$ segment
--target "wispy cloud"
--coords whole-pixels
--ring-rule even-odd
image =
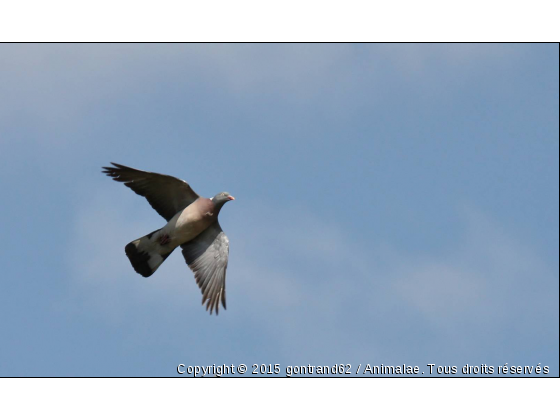
[[[24,119],[29,123],[50,126],[77,125],[81,118],[101,103],[110,103],[123,95],[149,94],[152,83],[175,79],[175,89],[186,91],[196,90],[202,85],[234,96],[267,98],[274,103],[283,102],[291,106],[306,107],[318,100],[322,100],[322,106],[335,117],[352,104],[341,100],[350,92],[354,92],[372,84],[381,86],[387,71],[417,81],[433,80],[424,72],[434,60],[456,73],[468,62],[470,71],[475,66],[483,67],[489,59],[513,55],[507,47],[475,45],[417,45],[295,44],[209,44],[42,44],[14,45],[0,45],[0,65],[3,75],[0,87],[0,115],[0,121],[7,122]]]
[[[231,240],[228,288],[229,309],[223,317],[249,326],[253,332],[282,350],[284,356],[291,359],[320,355],[324,358],[378,356],[398,355],[412,357],[406,348],[392,348],[390,336],[407,332],[412,324],[419,334],[436,334],[447,343],[448,349],[475,356],[481,354],[502,331],[514,330],[522,338],[525,328],[559,312],[557,302],[532,290],[551,290],[557,282],[552,271],[529,249],[499,230],[498,224],[473,209],[463,209],[464,233],[445,254],[414,256],[392,248],[391,244],[356,243],[336,224],[317,219],[309,210],[301,207],[271,207],[257,203],[245,203],[252,210],[251,218],[223,225]],[[153,279],[143,279],[133,273],[122,250],[124,243],[155,228],[141,217],[128,199],[118,200],[109,193],[100,193],[78,210],[69,261],[78,301],[86,302],[102,316],[118,317],[135,306],[148,306],[148,310],[203,311],[192,276],[179,253],[168,260]],[[370,326],[363,332],[363,324]]]

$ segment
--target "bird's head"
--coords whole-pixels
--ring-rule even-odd
[[[215,206],[219,208],[221,208],[226,202],[231,201],[236,199],[227,192],[221,192],[216,195],[211,199]]]

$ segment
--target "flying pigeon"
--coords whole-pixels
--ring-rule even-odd
[[[146,198],[150,204],[168,222],[165,226],[127,244],[124,250],[135,271],[145,277],[150,277],[172,252],[179,246],[188,265],[192,270],[203,295],[202,304],[206,303],[206,309],[218,313],[220,300],[226,310],[225,281],[229,250],[229,240],[222,230],[218,221],[218,214],[225,203],[235,199],[228,192],[222,192],[209,199],[196,194],[187,182],[171,176],[139,170],[111,162],[114,167],[103,167],[103,172],[118,182],[122,182],[137,194]]]

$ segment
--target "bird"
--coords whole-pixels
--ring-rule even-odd
[[[177,247],[181,247],[184,259],[194,274],[195,279],[202,293],[202,305],[206,304],[206,310],[218,315],[220,303],[226,310],[226,296],[225,283],[229,252],[229,241],[218,221],[218,216],[224,204],[235,199],[229,192],[220,192],[210,199],[199,196],[186,181],[167,175],[144,171],[111,162],[112,166],[102,167],[102,172],[116,181],[121,182],[137,194],[146,198],[149,203],[167,222],[163,227],[128,243],[125,247],[125,252],[134,270],[144,277],[150,277]]]

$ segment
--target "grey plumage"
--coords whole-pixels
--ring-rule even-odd
[[[152,207],[163,217],[168,221],[181,210],[185,208],[195,201],[200,196],[194,192],[188,183],[172,176],[149,172],[139,170],[111,162],[114,167],[103,167],[103,173],[105,173],[116,181],[124,183],[136,193],[146,198]]]
[[[229,240],[222,230],[218,222],[216,221],[193,241],[181,245],[183,257],[193,272],[203,295],[202,304],[207,301],[206,309],[215,309],[218,314],[220,300],[225,310],[226,308],[225,280],[228,261],[229,245]]]
[[[211,199],[201,197],[193,191],[189,184],[175,177],[139,170],[112,162],[113,167],[104,167],[103,172],[117,181],[122,182],[138,194],[146,198],[155,210],[169,222],[164,227],[133,241],[126,245],[125,252],[136,272],[145,277],[151,276],[176,247],[181,246],[184,259],[193,272],[203,295],[202,302],[210,312],[218,314],[220,301],[226,309],[225,282],[230,242],[218,223],[218,215],[223,205],[234,198],[227,192],[219,193]]]

